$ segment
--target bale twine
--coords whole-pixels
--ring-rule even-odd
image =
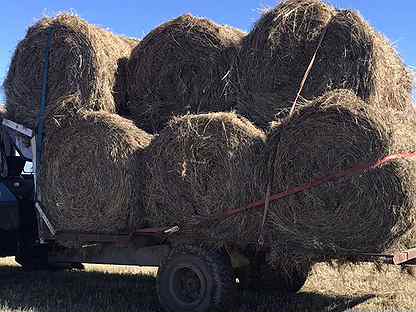
[[[274,9],[264,14],[244,40],[237,63],[231,76],[232,86],[237,97],[237,111],[262,127],[267,127],[276,115],[283,116],[287,114],[300,88],[301,82],[316,51],[316,57],[300,96],[307,99],[312,99],[328,91],[341,88],[353,90],[359,97],[371,105],[387,105],[404,111],[411,103],[412,77],[393,47],[382,35],[378,33],[357,13],[349,11],[340,11],[318,0],[288,0],[283,2]]]
[[[48,124],[52,122],[58,123],[63,120],[76,114],[79,109],[104,110],[110,112],[116,112],[126,99],[125,83],[118,82],[119,73],[118,63],[128,56],[132,49],[131,44],[127,39],[120,38],[109,32],[88,23],[77,16],[66,14],[61,14],[53,18],[44,18],[30,28],[25,37],[18,45],[14,54],[4,85],[8,110],[12,119],[29,127],[34,127],[40,104],[43,78],[44,52],[47,46],[49,30],[53,29],[52,39],[49,58],[49,74],[48,85],[49,89],[46,107],[46,119]]]
[[[45,147],[41,170],[41,184],[42,203],[50,220],[57,230],[102,233],[125,233],[129,230],[139,227],[143,223],[142,212],[141,195],[143,179],[142,153],[146,146],[151,142],[152,136],[134,126],[132,122],[117,115],[102,111],[82,113],[64,127],[57,127],[54,132],[45,138]]]
[[[404,160],[396,160],[373,171],[341,179],[336,182],[326,183],[316,188],[290,196],[270,205],[268,226],[273,238],[273,259],[309,258],[322,260],[322,255],[330,258],[343,256],[356,252],[383,252],[389,249],[416,242],[411,230],[415,222],[416,161]],[[391,154],[403,152],[416,151],[416,115],[397,111],[391,108],[366,107],[363,102],[350,91],[341,90],[329,93],[315,100],[296,112],[293,116],[274,125],[268,135],[266,152],[269,163],[264,166],[266,174],[272,174],[272,193],[279,193],[321,177],[341,172],[358,164],[370,164]]]
[[[263,195],[255,192],[251,182],[255,177],[253,169],[258,162],[257,158],[262,147],[265,134],[246,120],[233,113],[211,113],[205,114],[174,117],[154,140],[146,152],[147,177],[144,192],[144,204],[147,220],[154,226],[180,225],[181,233],[189,234],[193,238],[220,245],[225,241],[244,242],[257,232],[260,216],[254,217],[250,214],[243,214],[234,218],[207,226],[204,222],[215,215],[246,204]],[[194,227],[199,221],[205,226],[199,225]]]
[[[128,67],[129,107],[132,117],[140,127],[149,132],[158,132],[173,115],[181,115],[189,112],[194,113],[221,111],[227,110],[225,87],[226,79],[222,79],[227,75],[244,33],[231,27],[218,25],[206,19],[198,18],[188,15],[183,15],[160,26],[147,35],[139,45],[132,52]]]

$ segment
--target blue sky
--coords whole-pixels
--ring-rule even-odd
[[[2,0],[0,14],[1,27],[0,38],[0,82],[2,82],[6,74],[10,59],[17,43],[23,38],[28,27],[44,15],[52,16],[59,12],[71,10],[90,22],[108,28],[116,33],[141,38],[158,25],[181,14],[188,13],[209,18],[219,23],[226,24],[248,31],[259,17],[261,9],[276,6],[277,0],[202,0],[154,0],[150,1],[132,0],[115,1],[103,0],[30,0],[9,1]],[[329,0],[330,3],[340,8],[349,8],[357,10],[378,30],[382,32],[393,42],[408,65],[416,67],[416,0]],[[0,102],[2,97],[0,90]]]

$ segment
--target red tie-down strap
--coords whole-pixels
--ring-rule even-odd
[[[406,152],[404,153],[400,153],[387,156],[371,164],[359,164],[335,174],[318,178],[299,186],[291,188],[285,191],[275,194],[270,195],[269,200],[270,203],[278,201],[291,195],[309,190],[317,187],[325,183],[332,182],[348,177],[377,169],[397,159],[416,159],[416,152]],[[249,210],[264,208],[265,204],[265,199],[248,204],[247,206],[246,206],[235,209],[229,210],[226,212],[211,218],[210,221],[220,221]]]
[[[397,159],[416,159],[416,152],[407,152],[403,153],[400,153],[387,156],[371,164],[359,164],[350,168],[334,174],[318,178],[299,186],[291,188],[283,192],[273,194],[269,196],[269,203],[276,202],[291,195],[309,190],[317,187],[325,183],[332,182],[348,177],[374,170],[383,166]],[[210,223],[218,221],[222,221],[230,217],[237,215],[246,211],[263,208],[265,207],[266,199],[261,200],[250,203],[246,206],[226,211],[226,212],[214,216],[210,216],[209,218],[194,224],[194,226],[202,226],[202,223]],[[172,227],[158,228],[150,228],[139,230],[132,234],[133,236],[138,235],[140,236],[145,235],[160,235],[164,236],[179,232],[180,232],[181,228],[177,226]]]

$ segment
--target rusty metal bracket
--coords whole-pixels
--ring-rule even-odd
[[[395,253],[393,256],[393,262],[395,265],[406,264],[416,264],[416,248],[415,248],[404,251]]]

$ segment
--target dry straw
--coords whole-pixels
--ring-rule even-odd
[[[288,254],[302,258],[322,259],[322,255],[329,257],[340,256],[357,252],[381,252],[415,242],[411,229],[414,225],[414,215],[416,184],[416,162],[407,160],[396,160],[391,163],[370,172],[342,179],[337,182],[326,183],[314,189],[293,195],[276,203],[271,204],[268,219],[268,230],[273,236],[273,259],[288,259]],[[268,135],[267,144],[267,158],[270,162],[265,162],[263,176],[273,175],[272,193],[282,192],[321,177],[341,172],[358,164],[370,164],[389,155],[402,152],[416,151],[416,125],[414,113],[400,112],[390,108],[381,109],[367,106],[350,91],[341,90],[329,93],[317,99],[296,111],[292,117],[275,124]]]
[[[132,48],[132,43],[131,39],[120,38],[105,30],[89,24],[75,15],[61,14],[54,18],[44,18],[30,28],[25,37],[18,45],[12,59],[9,71],[4,84],[7,101],[8,112],[14,120],[29,127],[34,127],[39,109],[42,86],[42,77],[44,61],[44,52],[47,45],[49,29],[53,29],[52,41],[49,59],[48,100],[46,106],[46,117],[48,122],[60,122],[73,115],[80,109],[103,110],[111,112],[115,112],[122,108],[126,99],[125,83],[119,81],[119,68],[118,63],[124,63]],[[125,79],[122,74],[120,79]]]
[[[242,32],[227,26],[220,26],[208,20],[194,17],[190,15],[184,15],[160,26],[148,34],[138,46],[133,50],[129,63],[128,75],[129,93],[129,107],[132,117],[140,127],[149,132],[159,132],[167,122],[171,116],[184,114],[189,112],[196,113],[228,110],[225,89],[226,77],[243,36]]]
[[[253,240],[253,236],[257,233],[260,216],[256,213],[257,218],[250,214],[244,214],[208,227],[194,226],[201,221],[205,221],[213,216],[243,205],[264,195],[256,193],[251,183],[255,176],[253,168],[257,163],[265,135],[247,120],[232,113],[209,113],[211,114],[188,115],[173,118],[154,140],[146,151],[146,166],[148,171],[144,195],[144,203],[147,219],[153,226],[179,225],[181,229],[181,234],[190,230],[191,237],[207,242],[214,242],[220,244],[229,241],[245,243],[247,239]]]
[[[301,94],[303,98],[312,99],[323,94],[327,91],[340,88],[351,89],[362,99],[372,105],[383,105],[404,110],[411,104],[412,77],[390,42],[377,32],[357,13],[349,11],[340,11],[318,0],[288,0],[283,2],[274,9],[264,14],[244,40],[238,62],[233,73],[231,86],[237,99],[237,110],[261,127],[267,127],[276,115],[283,116],[287,114],[297,94],[303,77],[316,51],[317,55]],[[322,44],[317,47],[322,38]]]
[[[44,160],[42,164],[41,180],[42,202],[51,221],[57,230],[103,233],[127,233],[143,224],[141,197],[143,178],[143,168],[142,153],[145,147],[150,143],[152,136],[134,126],[132,122],[117,115],[106,112],[90,112],[82,114],[63,127],[57,127],[53,133],[46,137]]]

